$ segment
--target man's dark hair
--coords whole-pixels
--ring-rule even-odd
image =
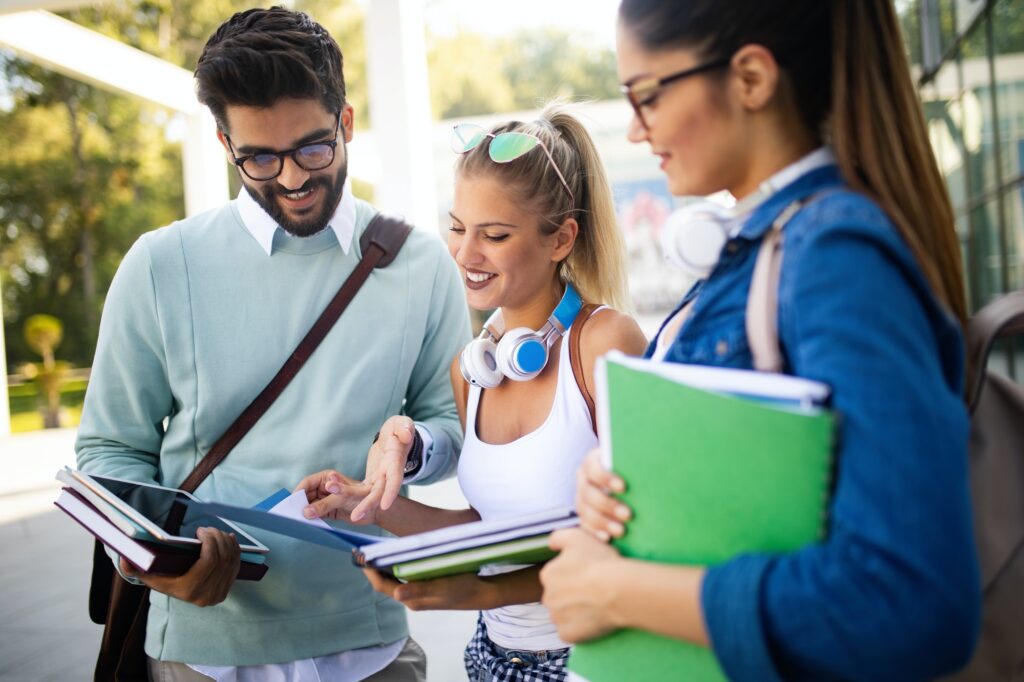
[[[283,98],[316,99],[330,112],[340,112],[345,102],[345,90],[342,53],[337,43],[323,27],[306,14],[279,6],[268,9],[253,9],[237,13],[221,25],[207,42],[197,64],[195,74],[198,100],[211,109],[220,129],[227,132],[226,109],[228,105],[266,107]]]

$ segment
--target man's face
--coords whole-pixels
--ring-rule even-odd
[[[285,155],[279,176],[269,180],[254,180],[239,169],[243,185],[256,202],[288,233],[301,237],[310,236],[325,228],[340,202],[347,173],[347,156],[345,143],[352,140],[353,111],[347,103],[340,114],[340,130],[336,129],[337,120],[335,112],[327,111],[319,101],[310,99],[282,99],[267,107],[228,105],[225,114],[228,130],[218,134],[231,160],[251,155],[272,153],[295,149],[310,144],[333,141],[339,136],[332,163],[320,170],[306,170],[295,161],[295,155]]]

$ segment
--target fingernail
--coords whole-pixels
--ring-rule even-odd
[[[607,531],[603,530],[599,530],[595,533],[599,539],[605,542],[607,542],[611,539]]]
[[[610,486],[613,491],[617,493],[621,493],[625,491],[625,486],[623,481],[619,478],[613,478],[610,482]]]
[[[623,505],[617,505],[615,509],[615,515],[619,518],[623,520],[629,520],[631,515],[631,511],[627,506]]]
[[[336,485],[331,485],[327,487],[327,491],[330,493],[334,494],[338,494],[340,491],[340,487]]]
[[[308,519],[312,519],[316,518],[316,509],[312,506],[308,506],[303,509],[303,516]]]
[[[353,512],[350,516],[350,517],[353,522],[358,521],[362,519],[364,515],[363,513],[357,513]]]
[[[609,531],[613,537],[621,537],[624,533],[625,528],[622,524],[613,521],[608,524]]]

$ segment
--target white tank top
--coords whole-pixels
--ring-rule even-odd
[[[470,505],[478,511],[483,520],[523,514],[559,506],[574,507],[576,472],[586,454],[599,443],[593,432],[589,410],[574,377],[569,356],[569,329],[560,343],[558,374],[554,399],[549,415],[540,427],[510,443],[497,445],[483,442],[478,438],[476,421],[481,391],[480,387],[470,387],[467,404],[466,431],[458,467],[458,480],[463,493]],[[546,609],[539,602],[507,606],[482,612],[489,638],[501,647],[530,651],[538,651],[565,648],[570,645],[559,639]],[[523,567],[501,567],[483,568],[480,574],[494,574]]]

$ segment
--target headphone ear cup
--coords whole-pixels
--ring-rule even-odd
[[[504,376],[497,366],[495,345],[490,339],[475,339],[466,346],[460,355],[460,369],[464,378],[472,385],[487,389],[496,388],[501,382]]]
[[[727,241],[725,208],[708,201],[700,201],[676,210],[670,215],[661,229],[661,245],[665,259],[694,278],[701,279],[707,278],[717,263],[722,249]]]
[[[548,348],[541,337],[533,330],[526,327],[521,327],[506,332],[497,344],[497,368],[508,378],[518,381],[525,381],[535,377],[545,368],[548,357]]]

